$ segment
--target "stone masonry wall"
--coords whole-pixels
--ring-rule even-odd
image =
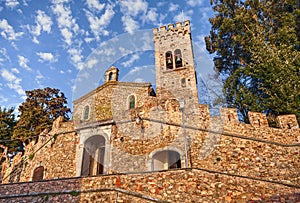
[[[234,176],[230,176],[212,171],[207,171],[195,169],[179,170],[174,170],[133,174],[110,175],[91,177],[62,179],[46,181],[31,182],[14,184],[6,184],[0,185],[0,202],[181,202],[254,202],[291,202],[295,203],[300,201],[300,188],[287,185]]]
[[[76,167],[75,169],[78,143],[78,138],[74,130],[74,126],[72,122],[62,122],[62,118],[58,118],[54,123],[52,129],[48,134],[48,132],[44,132],[40,135],[37,143],[35,145],[33,142],[26,146],[26,149],[24,155],[20,153],[14,157],[13,163],[11,165],[6,171],[3,178],[3,183],[31,181],[33,176],[34,169],[40,166],[44,167],[43,179],[52,179],[66,177],[74,177],[76,173]],[[9,165],[9,162],[4,164]]]

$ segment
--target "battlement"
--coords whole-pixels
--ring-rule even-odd
[[[288,115],[281,115],[276,118],[277,127],[283,129],[299,129],[299,125],[296,116],[292,114]],[[257,112],[248,112],[248,116],[249,120],[251,126],[255,128],[269,128],[269,125],[267,119],[266,114]],[[225,126],[226,124],[235,123],[239,123],[238,118],[237,110],[234,108],[221,108],[220,113],[221,117],[224,122]]]
[[[174,32],[182,33],[186,33],[190,34],[190,22],[189,20],[185,20],[182,24],[182,22],[176,22],[175,27],[174,24],[168,24],[168,26],[162,26],[159,28],[154,28],[153,31],[154,36],[159,35],[163,35],[167,33]]]

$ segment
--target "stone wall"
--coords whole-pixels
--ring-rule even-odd
[[[31,181],[33,176],[34,169],[40,166],[44,167],[43,179],[52,179],[66,177],[74,177],[76,173],[76,164],[78,141],[79,140],[74,130],[74,126],[72,122],[62,122],[62,118],[58,118],[54,123],[52,129],[49,133],[45,131],[40,135],[37,143],[31,142],[29,145],[25,146],[26,149],[23,155],[20,153],[15,156],[11,165],[8,161],[4,163],[6,170],[3,176],[3,183],[22,182]]]
[[[108,175],[92,177],[74,178],[43,181],[0,185],[0,202],[190,202],[273,202],[300,202],[300,188],[293,185],[287,185],[269,181],[265,181],[237,176],[232,176],[212,171],[208,171],[197,169],[175,170],[132,174]]]

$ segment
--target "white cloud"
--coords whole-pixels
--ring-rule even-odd
[[[157,22],[158,14],[157,15],[157,10],[154,8],[150,8],[147,13],[147,14],[143,16],[142,20],[144,21],[142,22],[150,22],[154,23]]]
[[[144,83],[146,81],[142,78],[136,78],[134,81],[134,82],[139,83]]]
[[[121,64],[125,67],[130,67],[134,62],[140,58],[138,54],[133,54],[129,60],[125,62],[124,62]]]
[[[42,84],[42,80],[46,77],[43,76],[39,70],[37,70],[37,74],[35,78],[35,80],[39,86],[40,87],[44,86]]]
[[[79,70],[82,70],[84,67],[84,63],[82,61],[83,57],[82,54],[82,50],[79,48],[71,48],[67,51],[70,56],[71,61],[75,67]]]
[[[176,11],[179,7],[179,5],[177,4],[173,4],[172,1],[169,5],[169,12],[171,12]]]
[[[44,11],[38,10],[37,12],[37,16],[35,18],[35,22],[36,26],[30,26],[32,27],[27,26],[30,32],[34,37],[33,41],[36,43],[40,43],[39,42],[37,39],[37,38],[41,33],[43,31],[49,33],[51,32],[51,27],[53,23],[51,19]]]
[[[122,20],[124,26],[124,30],[131,34],[135,33],[133,32],[139,29],[139,23],[132,18],[133,17],[127,16],[122,16],[121,20]]]
[[[157,3],[157,7],[161,7],[168,3],[169,2],[163,1]]]
[[[23,56],[19,55],[18,56],[18,60],[19,66],[23,68],[28,71],[31,71],[31,69],[28,65],[29,60]]]
[[[98,60],[94,58],[95,59],[89,59],[86,64],[86,65],[88,68],[92,68],[94,65],[98,63]]]
[[[3,62],[5,60],[11,61],[10,60],[10,58],[8,54],[7,55],[7,50],[5,48],[1,48],[0,51],[0,65],[2,61]]]
[[[130,15],[134,17],[141,13],[145,14],[148,8],[148,3],[146,1],[142,0],[124,0],[120,1],[121,12],[125,15]]]
[[[51,8],[52,8],[53,13],[57,16],[57,20],[58,26],[64,39],[64,41],[67,45],[71,46],[73,37],[73,34],[77,34],[79,30],[79,26],[77,25],[76,20],[72,17],[72,13],[70,7],[64,6],[63,2],[64,3],[69,1],[57,0],[56,1],[52,1],[53,4]]]
[[[25,96],[25,92],[20,84],[21,80],[21,79],[17,77],[12,73],[5,69],[3,69],[2,68],[1,73],[2,78],[8,82],[6,85],[11,89],[17,92],[17,94],[21,96]]]
[[[3,103],[8,101],[8,99],[1,95],[0,96],[0,102]]]
[[[97,0],[87,0],[87,2],[86,2],[88,6],[89,9],[94,10],[100,11],[104,8],[105,4],[98,3],[100,2]]]
[[[201,6],[203,4],[203,0],[188,0],[187,3],[189,5],[193,7],[196,6]]]
[[[23,32],[15,32],[12,26],[8,24],[7,20],[5,19],[1,20],[0,21],[0,32],[2,33],[0,33],[2,37],[8,40],[17,40],[17,38],[21,37],[23,34]]]
[[[133,68],[128,72],[128,76],[129,75],[137,74],[142,71],[144,67],[137,67],[137,66]]]
[[[97,41],[98,39],[99,41],[101,33],[103,35],[107,35],[110,33],[104,29],[108,26],[113,17],[115,13],[112,5],[107,5],[106,9],[104,13],[104,14],[99,17],[96,15],[88,11],[86,11],[86,15],[90,24],[90,27],[93,33],[96,38]]]
[[[193,10],[189,10],[187,11],[178,13],[178,14],[173,17],[174,22],[181,22],[185,20],[191,20],[191,17],[193,13]]]
[[[41,62],[42,62],[46,61],[52,63],[56,61],[57,61],[57,60],[52,53],[44,52],[37,52],[39,53],[35,53],[40,57],[39,60]]]
[[[14,73],[19,74],[20,73],[18,69],[17,68],[13,68],[10,70]]]
[[[19,3],[17,0],[6,0],[5,3],[6,7],[10,7],[8,8],[13,9],[20,4]]]

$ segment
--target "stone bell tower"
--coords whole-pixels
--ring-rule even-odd
[[[196,74],[195,71],[191,36],[190,21],[186,20],[183,24],[181,22],[177,22],[174,28],[174,24],[169,24],[167,28],[163,26],[153,29],[153,37],[155,49],[156,80],[157,96],[164,100],[165,99],[175,99],[180,100],[184,99],[185,103],[198,103],[198,95]]]
[[[110,68],[106,70],[105,77],[105,82],[114,81],[118,81],[119,71],[116,67],[112,66]]]

